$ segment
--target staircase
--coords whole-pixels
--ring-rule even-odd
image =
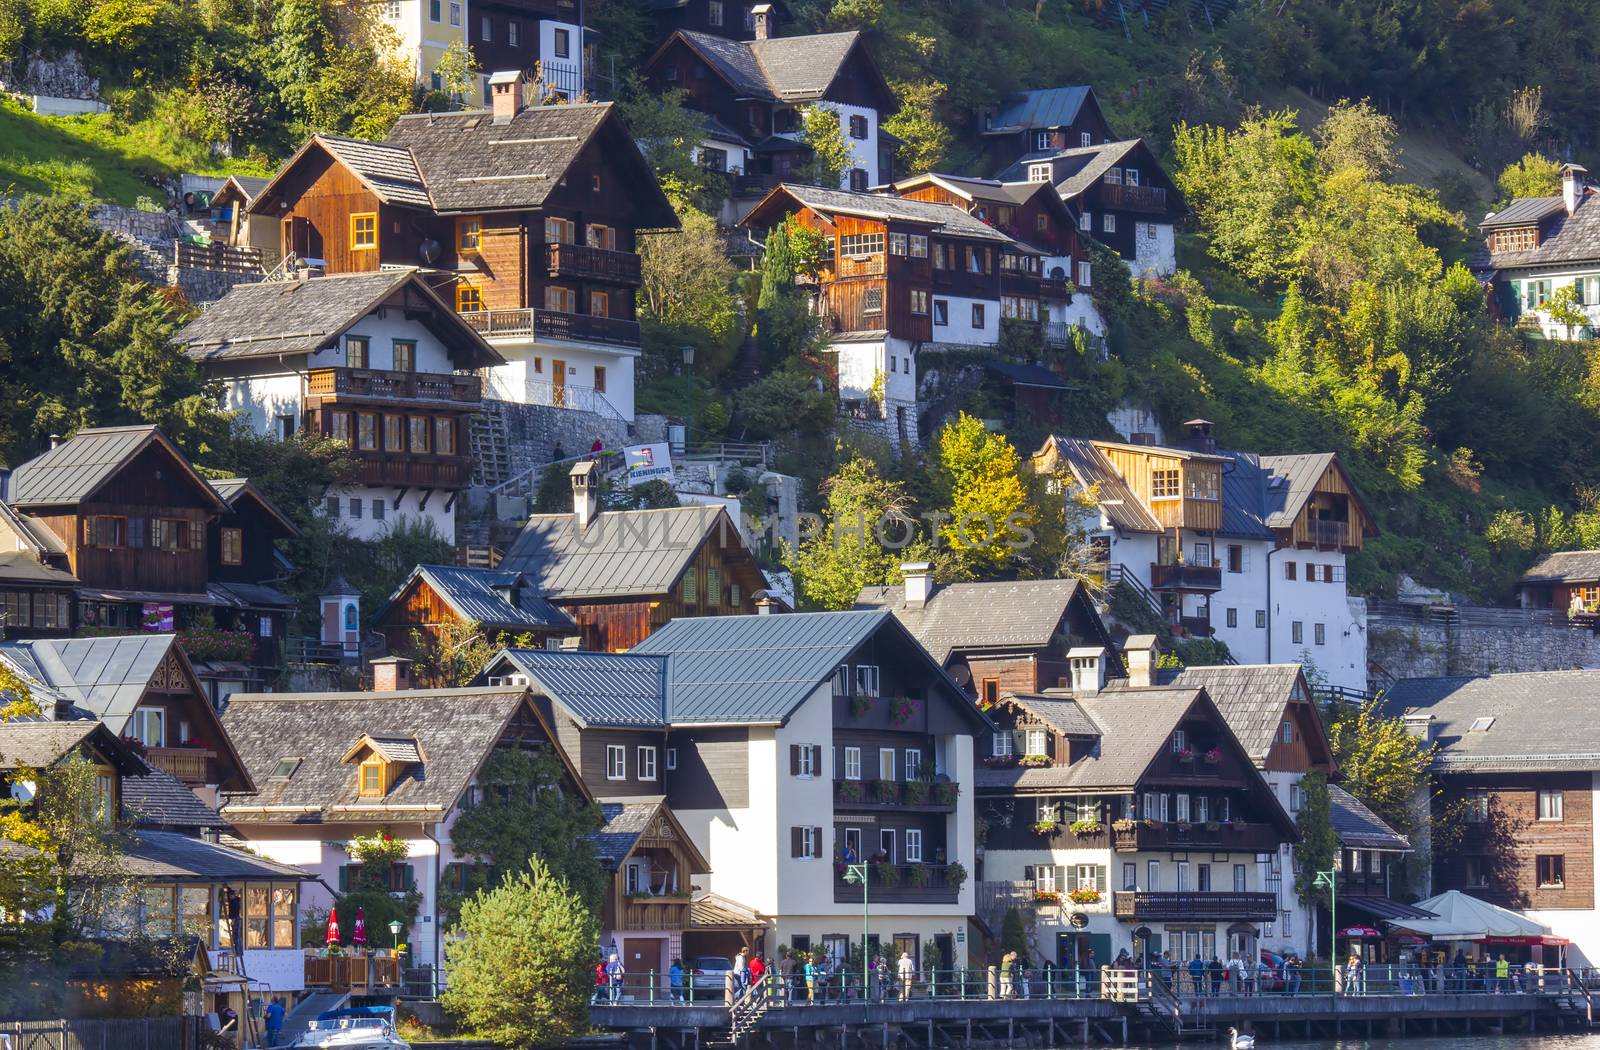
[[[1214,1026],[1208,1023],[1189,1023],[1183,1015],[1180,1003],[1167,987],[1157,980],[1147,979],[1147,995],[1138,999],[1133,1005],[1136,1015],[1161,1028],[1173,1037],[1181,1040],[1190,1037],[1215,1035]]]
[[[1124,584],[1146,605],[1157,618],[1163,622],[1167,620],[1168,614],[1165,606],[1161,599],[1133,574],[1126,571],[1122,564],[1112,564],[1107,567],[1106,580],[1108,591]]]
[[[774,974],[764,973],[761,980],[753,983],[745,993],[736,999],[730,1009],[730,1042],[736,1043],[756,1029],[764,1016],[777,997]]]
[[[279,1045],[287,1045],[291,1043],[309,1028],[309,1023],[325,1012],[343,1007],[350,999],[349,992],[314,992],[301,1001],[285,1017],[279,1040]]]
[[[511,474],[511,457],[506,423],[500,404],[486,400],[474,416],[469,417],[468,434],[469,451],[472,459],[472,484],[494,487],[505,483]]]

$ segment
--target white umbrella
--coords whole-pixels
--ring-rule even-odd
[[[1538,938],[1550,935],[1549,928],[1507,909],[1489,903],[1455,890],[1451,890],[1416,903],[1414,907],[1434,913],[1438,919],[1406,919],[1392,920],[1392,924],[1441,941],[1458,940],[1466,941],[1493,938]]]

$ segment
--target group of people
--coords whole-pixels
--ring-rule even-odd
[[[1279,991],[1288,995],[1298,995],[1302,980],[1302,962],[1294,955],[1286,957],[1280,970],[1263,958],[1247,961],[1236,952],[1226,962],[1214,954],[1208,962],[1198,952],[1185,964],[1181,964],[1165,951],[1149,960],[1149,970],[1176,994],[1193,996],[1250,995]]]

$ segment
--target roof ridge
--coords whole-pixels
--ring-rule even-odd
[[[442,689],[418,689],[383,691],[358,691],[298,694],[288,692],[270,693],[235,693],[228,698],[229,706],[243,702],[252,704],[278,702],[291,703],[332,702],[418,698],[458,699],[472,696],[521,694],[525,688],[520,686],[493,686],[469,687]]]

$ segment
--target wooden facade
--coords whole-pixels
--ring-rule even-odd
[[[1376,528],[1360,497],[1342,466],[1336,461],[1328,466],[1316,483],[1311,495],[1288,531],[1280,530],[1280,542],[1297,548],[1356,552],[1362,549],[1365,536],[1375,534]]]
[[[1434,858],[1434,890],[1458,889],[1505,907],[1533,910],[1589,910],[1595,908],[1594,816],[1591,774],[1542,771],[1523,774],[1450,774],[1443,776],[1436,814],[1447,808],[1464,819],[1459,846]],[[1551,795],[1559,798],[1559,815],[1552,815]]]
[[[689,927],[689,911],[693,876],[708,874],[711,868],[667,806],[662,805],[619,863],[610,890],[602,904],[601,929],[608,931],[662,931],[680,933]]]
[[[987,132],[982,136],[990,170],[999,170],[1011,164],[1025,154],[1050,150],[1060,150],[1100,144],[1111,140],[1112,133],[1094,94],[1089,91],[1069,124],[1050,127],[1023,126],[1003,133]],[[1083,141],[1083,134],[1089,135],[1089,143]]]
[[[1192,455],[1175,455],[1171,449],[1125,446],[1107,443],[1097,445],[1132,490],[1151,511],[1164,528],[1179,528],[1207,531],[1220,530],[1222,522],[1222,469],[1224,461],[1219,457]]]

